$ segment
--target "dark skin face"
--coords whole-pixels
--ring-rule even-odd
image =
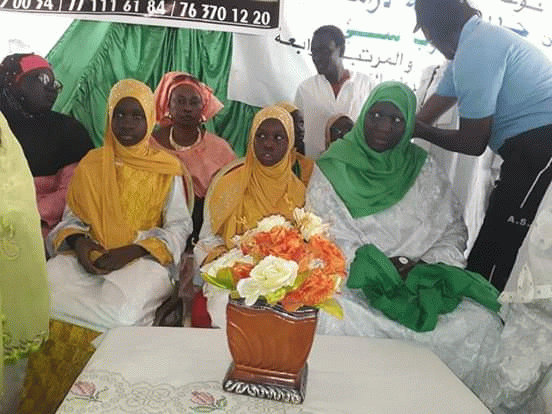
[[[440,52],[449,60],[453,59],[456,52],[457,45],[451,40],[442,39],[441,36],[436,35],[436,30],[433,30],[426,27],[422,26],[421,30],[428,41]]]
[[[176,123],[181,126],[186,127],[197,127],[200,123],[201,112],[203,107],[203,102],[200,94],[189,85],[181,85],[174,89],[171,95],[169,103],[169,111]]]
[[[400,110],[393,104],[388,102],[378,102],[372,106],[366,114],[364,129],[365,140],[368,146],[375,151],[379,152],[383,152],[395,147],[400,141],[405,130],[405,121],[404,116]]]
[[[330,141],[326,143],[326,148],[333,142],[344,137],[344,135],[352,129],[354,125],[352,119],[347,116],[341,116],[331,125],[330,130]]]
[[[344,51],[336,45],[333,39],[326,33],[322,33],[314,36],[312,40],[311,47],[312,59],[318,73],[325,76],[330,83],[337,83],[339,80],[344,70],[342,62],[342,58]]]
[[[144,111],[139,102],[135,98],[127,97],[120,100],[117,104],[113,112],[112,125],[111,124],[112,131],[119,143],[124,146],[131,146],[137,144],[146,136],[147,130],[147,123]]]
[[[269,167],[278,163],[285,155],[288,147],[289,141],[286,131],[283,125],[279,120],[272,118],[268,118],[259,125],[254,137],[254,146],[255,156],[263,166]]]
[[[294,124],[295,143],[294,144],[295,148],[301,153],[304,154],[304,137],[305,133],[304,122],[304,118],[302,112],[298,110],[294,110],[291,114]]]
[[[54,84],[55,77],[51,70],[46,68],[41,68],[30,71],[22,77],[17,85],[19,94],[23,97],[22,106],[31,113],[39,113],[49,111],[52,107],[56,100],[58,95],[58,90]]]

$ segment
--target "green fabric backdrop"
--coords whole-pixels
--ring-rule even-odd
[[[227,99],[227,88],[232,52],[232,37],[230,33],[198,30],[75,20],[47,56],[64,87],[55,104],[54,110],[72,115],[84,124],[97,147],[102,144],[105,126],[107,98],[112,85],[123,78],[133,78],[144,82],[154,89],[164,73],[177,70],[191,73],[213,88],[217,97],[224,103],[225,107],[206,127],[210,130],[228,140],[238,155],[244,155],[247,145],[247,135],[253,117],[258,108]]]

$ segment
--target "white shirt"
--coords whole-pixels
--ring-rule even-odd
[[[366,74],[350,71],[350,78],[342,86],[336,98],[330,82],[324,76],[319,74],[307,79],[299,85],[295,99],[296,106],[303,112],[305,129],[305,148],[307,156],[316,159],[325,151],[325,130],[328,119],[333,116],[341,113],[349,115],[355,122],[364,104],[375,84],[373,80]]]

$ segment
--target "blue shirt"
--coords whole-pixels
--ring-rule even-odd
[[[552,123],[552,63],[537,47],[512,31],[483,21],[480,17],[474,16],[466,22],[461,32],[457,50],[451,65],[447,69],[435,94],[443,96],[453,96],[458,98],[459,112],[461,118],[478,119],[494,116],[489,146],[496,153],[507,139],[529,130]]]

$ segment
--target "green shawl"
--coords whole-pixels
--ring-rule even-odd
[[[500,307],[498,300],[499,292],[488,281],[478,274],[453,266],[440,263],[436,264],[417,264],[410,271],[406,280],[402,280],[392,262],[379,250],[373,245],[364,245],[358,249],[350,268],[350,272],[347,282],[347,287],[361,289],[366,296],[372,306],[380,310],[388,317],[413,330],[420,332],[433,330],[437,323],[439,314],[452,312],[458,305],[463,297],[469,297],[493,311],[498,311]]]
[[[0,334],[3,358],[0,358],[0,364],[4,362],[14,362],[39,348],[47,338],[49,315],[49,299],[44,249],[33,178],[20,145],[13,135],[5,118],[0,113],[0,313],[2,320],[0,327]]]
[[[322,154],[317,163],[347,207],[353,218],[364,217],[384,210],[402,199],[415,181],[425,161],[427,153],[421,148],[410,142],[414,130],[415,122],[416,99],[414,93],[405,85],[399,82],[390,81],[381,83],[372,92],[365,103],[353,128],[344,138],[333,143],[326,153]],[[399,143],[393,148],[380,153],[371,149],[365,142],[364,129],[366,115],[372,106],[379,102],[389,102],[395,105],[405,116],[405,131]]]

